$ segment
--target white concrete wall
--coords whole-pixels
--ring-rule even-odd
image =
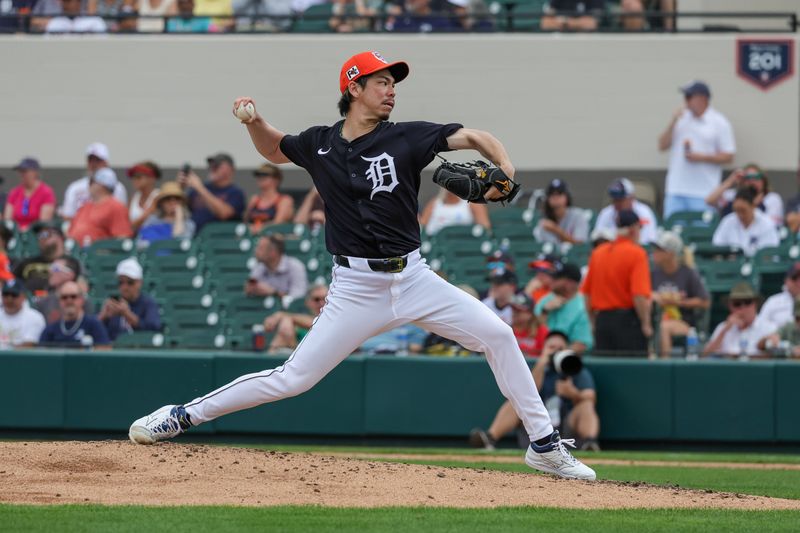
[[[379,49],[389,59],[402,58],[411,63],[411,77],[400,85],[393,120],[461,121],[467,126],[490,130],[504,141],[519,169],[665,168],[666,156],[656,151],[656,138],[681,100],[677,86],[697,76],[711,83],[714,105],[733,121],[739,147],[738,161],[756,160],[775,170],[793,170],[798,164],[798,73],[766,93],[736,77],[735,39],[741,35],[583,35],[497,35],[443,36],[224,36],[192,37],[118,36],[91,38],[0,37],[0,167],[11,165],[24,155],[35,154],[48,166],[82,167],[84,146],[95,139],[108,143],[116,167],[149,157],[169,167],[190,160],[198,166],[206,155],[219,150],[229,150],[242,166],[255,166],[259,161],[242,126],[230,115],[231,102],[238,95],[253,95],[262,114],[286,132],[296,132],[311,124],[335,122],[339,67],[346,56],[365,49]]]

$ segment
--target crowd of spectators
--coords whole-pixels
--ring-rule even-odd
[[[279,32],[292,29],[294,20],[309,20],[315,31],[325,30],[342,33],[375,31],[427,33],[431,32],[492,31],[503,28],[507,17],[516,17],[519,27],[544,31],[595,31],[601,28],[622,31],[670,31],[674,29],[674,17],[668,16],[675,11],[675,0],[622,0],[619,4],[605,0],[550,0],[541,12],[523,13],[512,4],[487,0],[171,0],[11,0],[0,4],[0,32],[22,31],[53,34],[76,33],[217,33],[237,31]]]

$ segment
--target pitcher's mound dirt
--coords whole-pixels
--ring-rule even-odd
[[[125,441],[59,442],[0,443],[0,501],[19,503],[85,503],[165,505],[202,505],[221,504],[256,506],[292,504],[315,504],[329,506],[434,506],[483,507],[527,505],[583,508],[609,508],[702,507],[748,509],[800,509],[800,501],[609,482],[583,482],[562,480],[542,475],[378,462],[322,455],[165,443],[153,446],[138,446]]]

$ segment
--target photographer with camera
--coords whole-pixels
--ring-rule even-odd
[[[533,377],[545,405],[548,409],[553,425],[565,435],[577,438],[579,449],[598,451],[599,418],[595,408],[596,400],[595,384],[592,375],[583,367],[582,358],[567,348],[571,340],[563,333],[553,329],[546,337],[542,353],[532,370]],[[495,449],[496,442],[508,433],[520,426],[520,420],[510,402],[506,401],[499,409],[489,429],[485,431],[479,428],[474,429],[470,432],[469,441],[472,446],[489,450]],[[527,435],[519,442],[527,447]]]

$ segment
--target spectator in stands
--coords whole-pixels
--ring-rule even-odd
[[[65,248],[64,235],[59,225],[51,221],[49,222],[37,223],[32,226],[32,230],[36,235],[40,252],[36,256],[25,258],[15,265],[13,271],[15,278],[22,281],[28,291],[38,298],[47,295],[50,265],[57,259],[65,256]]]
[[[15,278],[11,270],[10,261],[7,254],[7,250],[8,244],[13,237],[13,232],[4,224],[0,223],[0,284]]]
[[[393,0],[387,3],[386,11],[390,16],[386,19],[385,30],[393,32],[415,32],[422,33],[456,31],[462,29],[457,20],[439,6],[435,10],[431,0]]]
[[[541,18],[540,27],[543,31],[595,31],[598,27],[598,18],[603,15],[605,8],[605,0],[550,0],[545,10],[545,15]]]
[[[12,189],[9,193],[4,210],[4,220],[13,220],[21,231],[25,231],[35,222],[52,220],[55,210],[56,198],[52,188],[41,180],[39,162],[34,158],[29,157],[24,159],[13,168],[19,173],[20,184]]]
[[[471,31],[490,31],[495,28],[494,17],[487,3],[482,0],[447,0],[448,11],[452,12],[459,24],[464,30]]]
[[[232,30],[235,26],[235,20],[230,17],[233,15],[233,7],[232,0],[195,0],[195,6],[194,13],[196,16],[213,17],[212,22],[215,27],[222,32]]]
[[[119,294],[106,299],[103,304],[97,319],[103,322],[112,341],[122,334],[126,334],[135,331],[160,331],[162,327],[159,307],[153,298],[142,292],[143,269],[135,257],[131,257],[121,261],[117,266],[116,273],[118,280]]]
[[[574,244],[586,242],[589,236],[589,222],[583,209],[572,207],[572,199],[566,183],[559,179],[555,179],[550,182],[545,192],[545,200],[543,204],[543,218],[539,220],[533,234],[538,242],[550,242],[555,244],[568,243]]]
[[[187,173],[181,171],[178,175],[178,181],[184,189],[189,189],[187,195],[188,203],[197,231],[201,230],[204,225],[210,222],[232,220],[240,220],[245,206],[245,199],[244,192],[234,184],[235,165],[231,156],[223,152],[207,158],[209,169],[208,173],[209,181],[204,183],[198,175],[191,170]]]
[[[638,243],[640,239],[640,220],[634,211],[624,210],[619,212],[617,219],[617,237],[615,241],[603,244],[594,249],[589,261],[589,268],[581,289],[586,299],[586,305],[594,319],[595,350],[614,355],[629,352],[645,353],[648,349],[648,341],[653,335],[651,316],[651,280],[647,253]]]
[[[55,260],[50,264],[47,293],[35,300],[33,307],[43,315],[47,323],[61,319],[61,310],[58,298],[58,290],[65,282],[74,282],[85,283],[83,280],[79,281],[81,273],[81,264],[76,258],[65,256]],[[93,313],[93,306],[89,300],[85,298],[84,303],[84,311],[87,315]]]
[[[167,19],[166,30],[167,33],[215,33],[221,30],[213,21],[210,17],[204,16],[195,16],[195,4],[194,0],[176,0],[177,4],[177,16]]]
[[[132,237],[133,233],[131,227],[127,207],[113,196],[113,192],[118,183],[115,173],[109,168],[101,168],[91,177],[90,188],[90,200],[79,209],[70,225],[68,236],[73,239],[82,246],[87,246],[98,240]]]
[[[520,348],[524,355],[533,357],[539,356],[542,350],[546,336],[548,332],[548,328],[534,313],[534,303],[532,299],[523,293],[512,295],[509,305],[511,309],[511,326]]]
[[[506,270],[500,273],[490,276],[490,287],[488,296],[481,301],[505,322],[510,325],[512,324],[512,309],[510,304],[517,291],[517,276],[511,271]]]
[[[706,209],[705,199],[719,183],[721,174],[722,166],[732,162],[736,149],[733,131],[730,123],[725,116],[710,106],[710,88],[702,81],[693,81],[680,88],[684,95],[685,103],[676,110],[669,124],[657,141],[660,151],[670,151],[669,162],[665,188],[664,219],[668,218],[672,213],[680,211],[702,211]]]
[[[195,232],[195,225],[186,208],[186,196],[179,184],[173,180],[163,184],[158,195],[148,212],[154,207],[156,211],[148,216],[139,233],[139,240],[150,242],[173,238],[188,239],[192,238]]]
[[[768,178],[758,165],[751,163],[742,168],[734,170],[723,182],[712,191],[706,199],[707,204],[718,209],[721,215],[724,216],[732,212],[732,204],[737,190],[742,187],[749,187],[754,189],[756,193],[754,202],[774,223],[778,227],[783,226],[784,214],[783,199],[776,193],[771,191]]]
[[[793,302],[792,311],[792,319],[783,324],[773,333],[762,338],[758,343],[758,350],[764,352],[785,357],[800,358],[800,299]],[[784,343],[788,343],[788,346],[780,346]]]
[[[31,10],[31,16],[30,31],[35,32],[42,32],[46,29],[47,24],[52,17],[63,16],[64,12],[62,4],[60,0],[38,0],[32,3],[34,4]],[[80,7],[81,13],[90,13],[90,0],[82,0]]]
[[[306,293],[308,285],[306,267],[300,260],[285,254],[285,239],[279,235],[267,235],[259,239],[255,249],[254,256],[258,261],[251,270],[248,279],[244,285],[244,292],[249,296],[276,296],[281,297],[288,296],[294,299],[303,297]]]
[[[36,0],[8,0],[4,2],[0,2],[0,34],[19,33],[24,33],[29,31],[29,18],[32,7],[36,4]]]
[[[800,191],[797,194],[786,201],[786,217],[785,222],[787,227],[791,233],[796,234],[800,231]],[[800,184],[800,162],[798,165],[797,178],[798,184]]]
[[[361,31],[374,29],[374,22],[383,6],[382,2],[359,0],[333,0],[332,13],[332,17],[329,21],[329,27],[334,31],[341,33],[350,33],[356,31]],[[354,9],[347,9],[351,3]]]
[[[155,211],[155,201],[159,194],[157,183],[160,179],[162,174],[158,165],[151,161],[144,161],[133,166],[127,169],[126,174],[131,181],[134,191],[129,207],[129,216],[133,232],[137,233],[144,223]]]
[[[553,275],[558,258],[552,255],[546,254],[541,254],[527,265],[534,273],[534,277],[530,279],[525,288],[524,293],[530,296],[533,301],[538,303],[542,298],[550,292],[553,281]]]
[[[785,324],[793,321],[793,311],[795,302],[800,296],[800,262],[794,262],[789,268],[786,274],[782,291],[769,297],[764,303],[759,313],[759,318],[768,323],[776,330]]]
[[[321,311],[326,301],[328,290],[327,286],[323,284],[314,284],[308,291],[305,298],[305,305],[310,313],[292,313],[281,311],[274,313],[265,319],[263,324],[266,332],[276,332],[267,351],[274,353],[293,350],[307,333],[314,321]]]
[[[2,288],[2,309],[0,309],[0,350],[5,350],[35,346],[42,331],[45,327],[45,320],[41,313],[29,307],[27,303],[24,288],[21,282],[12,279],[4,284]]]
[[[508,252],[507,248],[501,248],[494,251],[486,258],[486,265],[488,272],[488,277],[496,276],[508,271],[516,273],[515,263],[513,257]]]
[[[666,231],[659,235],[652,252],[653,268],[652,272],[653,302],[659,306],[660,315],[658,344],[661,357],[669,359],[672,349],[672,337],[687,335],[691,327],[698,328],[698,311],[707,310],[710,306],[710,297],[700,276],[693,266],[693,259],[689,250],[685,248],[679,235]]]
[[[61,208],[61,215],[65,220],[70,220],[75,216],[77,212],[90,198],[89,186],[91,177],[98,171],[103,168],[108,168],[110,158],[109,151],[106,144],[96,142],[89,145],[86,150],[87,164],[87,172],[86,176],[72,182],[65,191],[64,202]],[[114,189],[114,197],[126,206],[128,202],[127,192],[122,184],[118,182]]]
[[[81,9],[81,0],[59,0],[62,7],[62,13],[50,19],[45,26],[45,33],[106,33],[108,29],[106,24],[102,18],[89,15]]]
[[[434,235],[444,228],[450,226],[479,224],[488,230],[491,226],[487,208],[485,204],[470,203],[445,190],[441,189],[424,207],[419,219],[427,234]]]
[[[558,374],[551,363],[552,356],[561,351],[566,350],[570,341],[563,332],[553,330],[547,335],[542,353],[532,370],[533,377],[542,399],[550,412],[553,425],[565,435],[574,436],[579,440],[579,448],[583,450],[600,450],[597,441],[599,433],[600,423],[595,406],[597,399],[593,376],[584,366],[578,374],[571,377],[566,377]],[[506,401],[499,409],[491,425],[487,431],[477,428],[471,431],[469,441],[473,447],[494,450],[496,443],[508,433],[520,427],[520,420],[510,402]],[[530,443],[526,433],[520,443],[527,448]]]
[[[76,282],[65,282],[57,292],[61,309],[61,319],[48,324],[42,332],[39,341],[39,345],[77,348],[82,347],[93,347],[97,349],[110,349],[110,342],[107,332],[103,324],[94,316],[84,313],[85,294]]]
[[[673,13],[675,10],[675,0],[622,0],[620,5],[621,9],[621,20],[623,29],[630,31],[657,30],[662,29],[670,31],[674,28],[674,17],[657,15],[645,16],[644,11],[652,12],[659,11],[666,13]]]
[[[388,354],[401,356],[420,353],[423,351],[428,332],[417,326],[411,323],[404,325],[379,334],[367,340],[359,347],[357,351],[373,355],[378,354]]]
[[[280,193],[279,188],[283,178],[282,173],[279,167],[270,163],[264,163],[252,173],[256,179],[259,192],[251,197],[244,212],[243,220],[249,224],[251,233],[256,234],[267,225],[284,223],[291,221],[294,216],[294,200],[290,195]]]
[[[292,0],[233,0],[232,5],[233,12],[237,16],[236,23],[236,30],[255,31],[281,32],[290,30],[293,17]]]
[[[703,355],[707,355],[750,356],[759,354],[758,341],[775,331],[773,325],[757,316],[757,307],[760,296],[748,282],[739,282],[729,292],[728,301],[729,315],[726,320],[717,326],[703,351]]]
[[[311,187],[304,199],[293,220],[294,223],[307,225],[313,232],[324,226],[325,222],[325,210],[324,202],[315,187]]]
[[[584,297],[579,290],[581,279],[580,268],[576,265],[559,261],[555,265],[551,287],[551,291],[537,302],[534,311],[537,316],[544,322],[550,331],[562,331],[571,341],[570,348],[577,353],[582,353],[592,348],[594,343],[589,316],[587,312]]]
[[[135,8],[140,16],[137,22],[137,28],[138,32],[147,32],[160,33],[164,31],[164,19],[148,18],[146,17],[168,17],[175,16],[178,12],[176,0],[135,0]]]
[[[745,256],[751,257],[755,255],[757,251],[763,248],[776,246],[780,243],[780,238],[776,228],[771,219],[756,207],[755,200],[756,194],[755,190],[749,187],[743,187],[738,190],[735,196],[732,207],[733,212],[723,217],[713,234],[712,243],[717,246],[728,246],[741,249]]]
[[[595,224],[595,230],[604,228],[609,229],[615,228],[618,215],[622,210],[631,210],[635,212],[640,221],[641,227],[639,234],[640,244],[645,245],[655,240],[657,235],[657,219],[651,208],[646,204],[636,199],[634,186],[631,181],[626,178],[620,178],[613,181],[608,189],[608,193],[611,198],[612,203],[601,210]]]

